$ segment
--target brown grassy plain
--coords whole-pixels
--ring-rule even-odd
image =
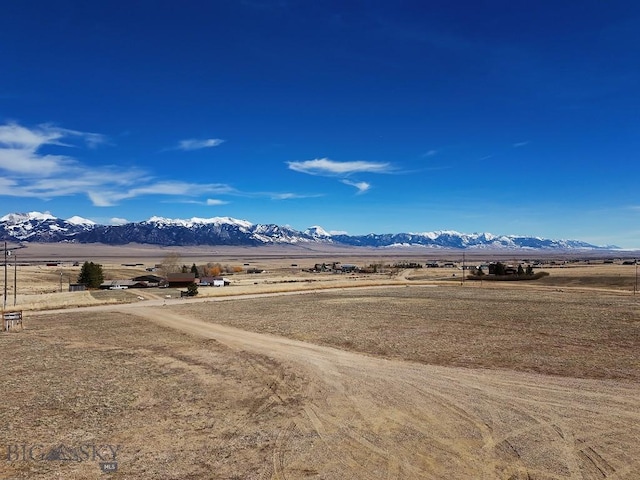
[[[549,268],[551,276],[533,283],[460,282],[458,269],[425,269],[398,271],[392,274],[348,276],[304,273],[290,266],[302,259],[261,257],[253,251],[253,257],[229,254],[212,260],[258,264],[270,273],[233,275],[231,287],[204,289],[197,299],[166,299],[167,290],[36,294],[18,298],[35,311],[27,311],[24,332],[0,334],[3,361],[0,373],[0,478],[99,478],[99,457],[41,462],[36,455],[59,446],[118,445],[118,471],[109,478],[187,479],[191,478],[254,479],[350,478],[359,479],[553,479],[640,478],[640,295],[633,296],[634,267],[604,264]],[[109,257],[104,267],[118,276],[133,271],[120,265],[132,260]],[[35,459],[17,459],[15,445],[37,445]],[[56,271],[38,277],[38,281],[56,289]],[[342,263],[359,263],[366,259],[345,254]],[[315,253],[301,260],[334,258]],[[66,310],[45,311],[62,305]]]

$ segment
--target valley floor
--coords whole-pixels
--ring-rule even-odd
[[[638,357],[640,316],[636,297],[604,291],[582,296],[571,291],[512,289],[401,286],[233,298],[165,304],[160,300],[31,314],[23,332],[0,335],[4,358],[0,378],[0,429],[7,455],[0,463],[0,478],[96,478],[113,445],[118,469],[113,478],[160,479],[208,478],[439,479],[636,479],[640,473],[640,390]],[[74,461],[39,459],[37,453],[59,449],[63,444],[68,452],[88,451],[88,445],[104,446],[101,456],[81,456]],[[22,446],[35,446],[35,458],[19,458]]]

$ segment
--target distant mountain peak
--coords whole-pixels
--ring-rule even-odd
[[[319,226],[312,226],[308,228],[303,232],[313,237],[331,237],[331,234],[326,231],[323,227]]]
[[[76,225],[96,225],[96,223],[88,219],[78,216],[73,216],[65,220],[69,223]]]
[[[42,212],[33,211],[26,213],[11,213],[4,216],[0,218],[0,222],[4,222],[16,224],[19,223],[31,221],[37,221],[56,220],[56,217],[52,216],[49,212],[42,213]]]
[[[227,224],[240,226],[246,228],[250,228],[253,224],[245,220],[241,220],[230,217],[217,217],[207,218],[193,217],[190,219],[173,219],[157,216],[153,216],[146,221],[149,223],[153,223],[169,225],[177,225],[187,227],[191,227],[195,225],[205,225],[210,224],[214,225]]]
[[[417,233],[350,235],[336,233],[331,234],[317,224],[301,232],[287,225],[265,224],[254,224],[246,220],[224,217],[177,219],[155,216],[144,222],[132,222],[119,225],[100,225],[77,215],[65,220],[54,217],[49,212],[10,213],[0,218],[0,240],[10,241],[98,243],[117,245],[136,243],[169,246],[222,245],[255,246],[273,244],[292,245],[310,243],[381,248],[394,247],[418,247],[444,249],[475,249],[568,250],[613,250],[615,246],[601,247],[577,240],[554,240],[535,237],[481,233],[466,234],[451,230]]]

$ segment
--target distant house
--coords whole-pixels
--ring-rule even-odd
[[[517,275],[518,271],[518,268],[512,265],[502,265],[503,271],[502,275]],[[497,267],[497,263],[496,263],[491,262],[488,266],[488,273],[493,275],[497,275],[499,270]]]
[[[192,271],[188,273],[172,273],[168,274],[167,278],[168,286],[174,288],[184,288],[193,283],[199,284],[199,280]]]
[[[337,270],[341,271],[344,273],[356,272],[359,268],[355,265],[351,264],[343,264],[339,266],[338,266]]]
[[[228,286],[230,283],[230,281],[224,277],[218,276],[213,277],[201,277],[199,284],[201,286],[212,286],[217,287]]]
[[[102,283],[99,288],[101,289],[120,290],[132,288],[145,288],[149,286],[146,282],[142,282],[131,280],[119,279],[114,280],[109,280]]]
[[[166,284],[166,280],[162,277],[155,275],[143,275],[131,279],[135,282],[144,282],[147,287],[157,287]]]

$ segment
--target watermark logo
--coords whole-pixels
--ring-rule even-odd
[[[70,445],[60,444],[53,446],[48,446],[41,444],[11,444],[6,446],[6,453],[5,458],[7,462],[84,462],[88,461],[93,462],[98,462],[100,468],[103,473],[110,473],[117,472],[118,468],[118,454],[121,448],[121,445],[101,444],[90,444]]]

